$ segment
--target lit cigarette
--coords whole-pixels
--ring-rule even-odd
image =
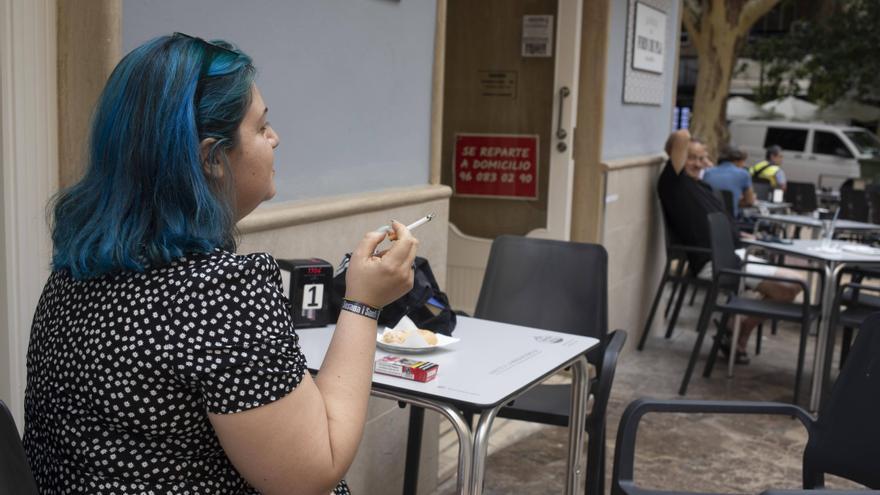
[[[432,220],[435,214],[431,213],[417,220],[406,227],[410,231]],[[392,226],[386,225],[381,227],[376,230],[378,232],[392,232]]]

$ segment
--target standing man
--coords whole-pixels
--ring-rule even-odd
[[[774,189],[780,189],[785,190],[787,183],[784,172],[781,167],[783,160],[782,148],[777,145],[771,145],[766,151],[765,160],[758,163],[751,167],[749,171],[753,180],[761,180],[769,182]]]

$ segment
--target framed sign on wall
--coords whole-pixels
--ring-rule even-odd
[[[634,41],[632,45],[632,68],[658,74],[663,74],[665,40],[666,13],[640,2],[636,2],[635,9]]]
[[[623,92],[623,102],[634,104],[661,105],[667,92],[664,85],[666,81],[665,66],[670,44],[667,33],[675,32],[674,26],[669,26],[670,19],[667,14],[671,7],[669,0],[629,0],[628,7]]]

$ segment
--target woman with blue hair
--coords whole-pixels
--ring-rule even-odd
[[[254,82],[255,70],[249,57],[225,41],[210,42],[178,33],[149,41],[125,56],[110,76],[98,103],[92,126],[87,170],[82,180],[55,198],[53,226],[53,269],[35,313],[28,353],[24,445],[41,493],[349,493],[341,479],[352,462],[363,431],[371,380],[378,309],[406,293],[412,285],[412,264],[418,243],[401,223],[393,222],[393,246],[385,252],[374,254],[385,233],[367,233],[353,252],[347,275],[346,303],[318,378],[311,379],[294,333],[278,266],[269,254],[235,255],[235,223],[275,194],[273,156],[280,139],[267,120],[268,110]]]

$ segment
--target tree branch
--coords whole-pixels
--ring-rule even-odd
[[[743,7],[736,27],[737,37],[746,35],[751,28],[759,19],[765,15],[781,1],[779,0],[749,0]]]
[[[694,1],[685,0],[682,5],[682,21],[690,37],[696,41],[700,36],[701,32],[699,27],[700,15],[698,8]],[[698,46],[699,44],[695,42],[694,45]]]

